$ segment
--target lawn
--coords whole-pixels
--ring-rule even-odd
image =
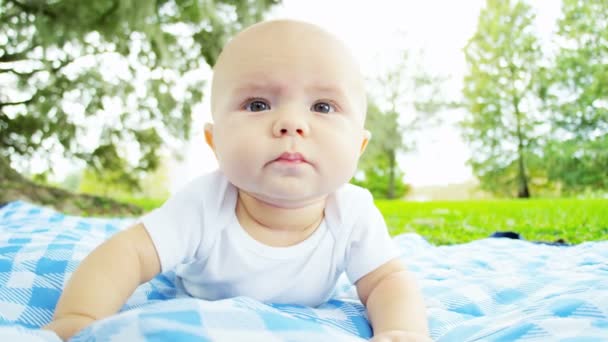
[[[379,200],[375,202],[386,219],[391,235],[396,235],[406,232],[416,232],[435,244],[456,244],[490,236],[494,231],[513,231],[519,233],[527,240],[552,242],[560,238],[570,243],[579,243],[585,241],[608,239],[608,199],[532,199],[530,200],[499,200],[411,202],[396,200]],[[161,205],[163,200],[129,198],[124,200],[142,207],[146,212]]]
[[[148,212],[152,210],[161,206],[165,201],[165,199],[144,198],[130,197],[122,197],[117,199],[122,202],[127,203],[133,204],[141,208],[144,212]]]
[[[496,231],[514,231],[520,233],[526,240],[543,241],[554,241],[561,238],[570,243],[579,243],[585,241],[608,239],[608,199],[594,199],[584,200],[574,199],[533,199],[529,200],[494,200],[437,202],[413,202],[380,200],[376,202],[386,220],[392,235],[408,232],[416,232],[435,244],[451,244],[467,242],[475,239],[487,237]]]

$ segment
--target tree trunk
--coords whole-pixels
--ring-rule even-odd
[[[50,207],[67,214],[87,216],[89,215],[102,216],[130,216],[142,214],[142,209],[136,206],[129,204],[121,203],[111,199],[98,196],[83,194],[75,194],[62,189],[37,184],[27,179],[21,175],[11,167],[9,161],[0,155],[0,205],[9,202],[19,200]]]
[[[530,196],[527,177],[525,173],[525,170],[523,154],[523,146],[520,145],[518,148],[518,155],[519,153],[518,162],[518,175],[519,179],[518,184],[519,182],[518,193],[518,198],[529,198]]]
[[[389,180],[387,192],[387,198],[390,199],[394,199],[395,197],[395,170],[396,166],[395,155],[395,151],[389,151]]]
[[[528,185],[528,177],[525,172],[524,153],[523,136],[521,128],[521,120],[520,116],[521,114],[518,107],[519,101],[514,100],[515,112],[516,117],[517,125],[518,153],[518,191],[517,198],[530,198],[530,193]]]

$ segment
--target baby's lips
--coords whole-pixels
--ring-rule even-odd
[[[306,162],[306,160],[302,154],[297,152],[294,153],[290,152],[284,152],[275,160],[281,160],[295,162]]]

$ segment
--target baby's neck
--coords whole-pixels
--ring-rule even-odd
[[[257,198],[243,191],[239,190],[238,198],[236,208],[236,215],[241,225],[252,237],[261,242],[273,246],[288,246],[296,244],[304,240],[314,232],[321,222],[324,216],[324,212],[326,197],[323,197],[300,206],[286,208],[273,205]]]

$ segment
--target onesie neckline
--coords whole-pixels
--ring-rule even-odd
[[[325,221],[324,219],[314,232],[306,239],[294,245],[283,247],[277,247],[268,245],[261,242],[252,237],[239,223],[235,214],[230,226],[235,232],[235,235],[241,245],[250,251],[260,256],[271,259],[287,259],[301,255],[315,248],[327,231]]]
[[[326,217],[324,217],[319,225],[312,234],[302,241],[294,245],[283,247],[277,247],[268,245],[261,242],[252,237],[239,222],[235,211],[237,198],[236,194],[237,190],[235,186],[229,183],[230,191],[234,193],[232,206],[230,223],[228,224],[228,228],[234,231],[239,243],[250,251],[262,257],[273,259],[285,259],[295,257],[299,255],[305,254],[316,247],[327,231]]]

